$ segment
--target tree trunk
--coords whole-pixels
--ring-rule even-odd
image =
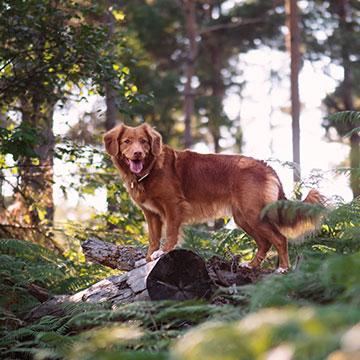
[[[291,81],[291,105],[292,127],[293,164],[294,162],[293,178],[294,182],[298,182],[301,180],[300,155],[300,127],[299,123],[300,115],[300,109],[299,86],[298,82],[300,66],[300,38],[298,12],[297,0],[285,0],[286,18],[286,22],[289,32],[286,41],[287,48],[290,54],[291,62],[291,73],[290,77]]]
[[[222,49],[221,45],[217,39],[208,38],[208,43],[209,54],[211,59],[212,71],[211,89],[212,91],[213,103],[211,107],[211,112],[209,115],[209,126],[213,139],[214,145],[214,149],[215,153],[219,153],[222,150],[219,143],[220,139],[220,126],[222,125],[223,113],[223,100],[225,93],[225,89],[221,72],[223,67],[222,60]]]
[[[195,0],[183,0],[182,4],[185,16],[185,24],[186,34],[188,41],[188,49],[185,64],[185,73],[186,81],[184,91],[184,120],[185,124],[184,143],[186,149],[192,146],[192,119],[194,115],[194,94],[192,86],[192,82],[195,72],[195,61],[197,54],[197,45],[196,40],[197,32]]]
[[[353,74],[352,65],[349,52],[347,48],[348,44],[344,43],[341,50],[342,58],[342,64],[344,72],[342,99],[343,105],[345,110],[355,110],[353,98]],[[359,174],[360,164],[360,139],[359,134],[355,133],[350,138],[350,155],[349,153],[351,170],[350,177],[350,185],[354,198],[360,195],[360,178]],[[352,25],[348,20],[350,10],[348,0],[340,0],[338,7],[338,13],[340,20],[340,28],[344,34],[351,33],[352,29]],[[349,124],[350,126],[349,130],[351,130],[351,125],[356,126],[356,124]]]
[[[22,123],[32,128],[41,130],[38,143],[33,149],[38,156],[38,163],[34,162],[31,158],[25,157],[19,160],[19,173],[21,180],[20,188],[24,203],[26,205],[29,217],[26,221],[28,225],[36,226],[45,225],[48,229],[53,225],[54,215],[53,190],[53,174],[55,139],[53,132],[53,118],[54,104],[41,104],[36,100],[36,96],[34,95],[27,100],[23,99],[21,104],[22,112]]]
[[[116,103],[116,99],[118,95],[110,83],[105,83],[105,100],[106,104],[105,123],[105,131],[108,131],[115,127],[119,119],[119,112]],[[113,39],[115,28],[115,19],[111,11],[114,1],[112,0],[106,0],[105,21],[108,26],[108,32],[107,36],[109,45]],[[107,185],[107,209],[109,213],[114,213],[118,212],[119,205],[112,196],[108,195],[112,192]],[[116,226],[110,222],[107,222],[107,225],[110,230],[115,228]],[[112,53],[114,51],[113,46],[111,49]]]
[[[119,115],[116,104],[116,99],[117,93],[112,87],[109,83],[105,85],[105,93],[106,109],[105,126],[105,130],[108,131],[115,127]],[[111,10],[112,5],[114,1],[108,0],[106,2],[105,21],[108,27],[108,32],[107,36],[109,44],[113,39],[115,28],[115,20]]]
[[[355,133],[350,137],[350,165],[351,169],[350,178],[350,184],[353,194],[354,198],[360,196],[360,138],[359,134]]]

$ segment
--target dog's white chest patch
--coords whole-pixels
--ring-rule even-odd
[[[148,200],[143,201],[141,204],[141,206],[150,211],[155,213],[159,215],[161,215],[159,210],[152,201],[147,199]]]

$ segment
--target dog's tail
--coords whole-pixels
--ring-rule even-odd
[[[326,200],[316,189],[311,189],[306,198],[302,201],[290,201],[285,198],[285,196],[280,196],[280,198],[277,202],[267,205],[263,210],[262,217],[267,219],[271,222],[276,224],[279,231],[291,242],[300,243],[308,235],[314,232],[320,225],[326,210]]]

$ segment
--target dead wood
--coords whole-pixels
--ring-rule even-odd
[[[136,262],[144,258],[146,249],[129,246],[110,244],[93,238],[84,242],[82,246],[87,260],[108,266],[114,269],[125,270],[129,271],[106,278],[75,294],[56,296],[46,300],[46,295],[33,288],[40,299],[45,301],[26,315],[25,320],[31,322],[35,321],[45,315],[62,315],[64,303],[97,303],[106,302],[113,306],[129,303],[140,300],[182,300],[202,298],[209,300],[217,286],[228,287],[234,285],[239,286],[254,282],[271,271],[255,270],[239,267],[232,261],[227,261],[219,257],[214,257],[205,262],[200,256],[189,250],[181,249],[176,249],[156,260],[148,263],[142,260],[142,265],[135,267]]]
[[[124,270],[128,271],[135,268],[135,262],[145,257],[146,249],[143,248],[125,245],[117,245],[99,240],[95,238],[90,238],[81,244],[86,260],[92,262],[104,265],[114,269]]]

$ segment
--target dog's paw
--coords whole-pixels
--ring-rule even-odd
[[[151,256],[150,257],[152,261],[153,261],[159,258],[165,254],[166,253],[162,250],[158,250],[154,252],[153,252]]]
[[[146,258],[142,258],[142,259],[135,261],[135,268],[141,267],[142,266],[146,264],[147,262]]]
[[[289,270],[289,268],[286,268],[278,267],[275,271],[274,273],[277,274],[286,274]]]
[[[250,262],[243,262],[239,264],[240,269],[241,268],[252,269],[251,264],[250,266]]]

